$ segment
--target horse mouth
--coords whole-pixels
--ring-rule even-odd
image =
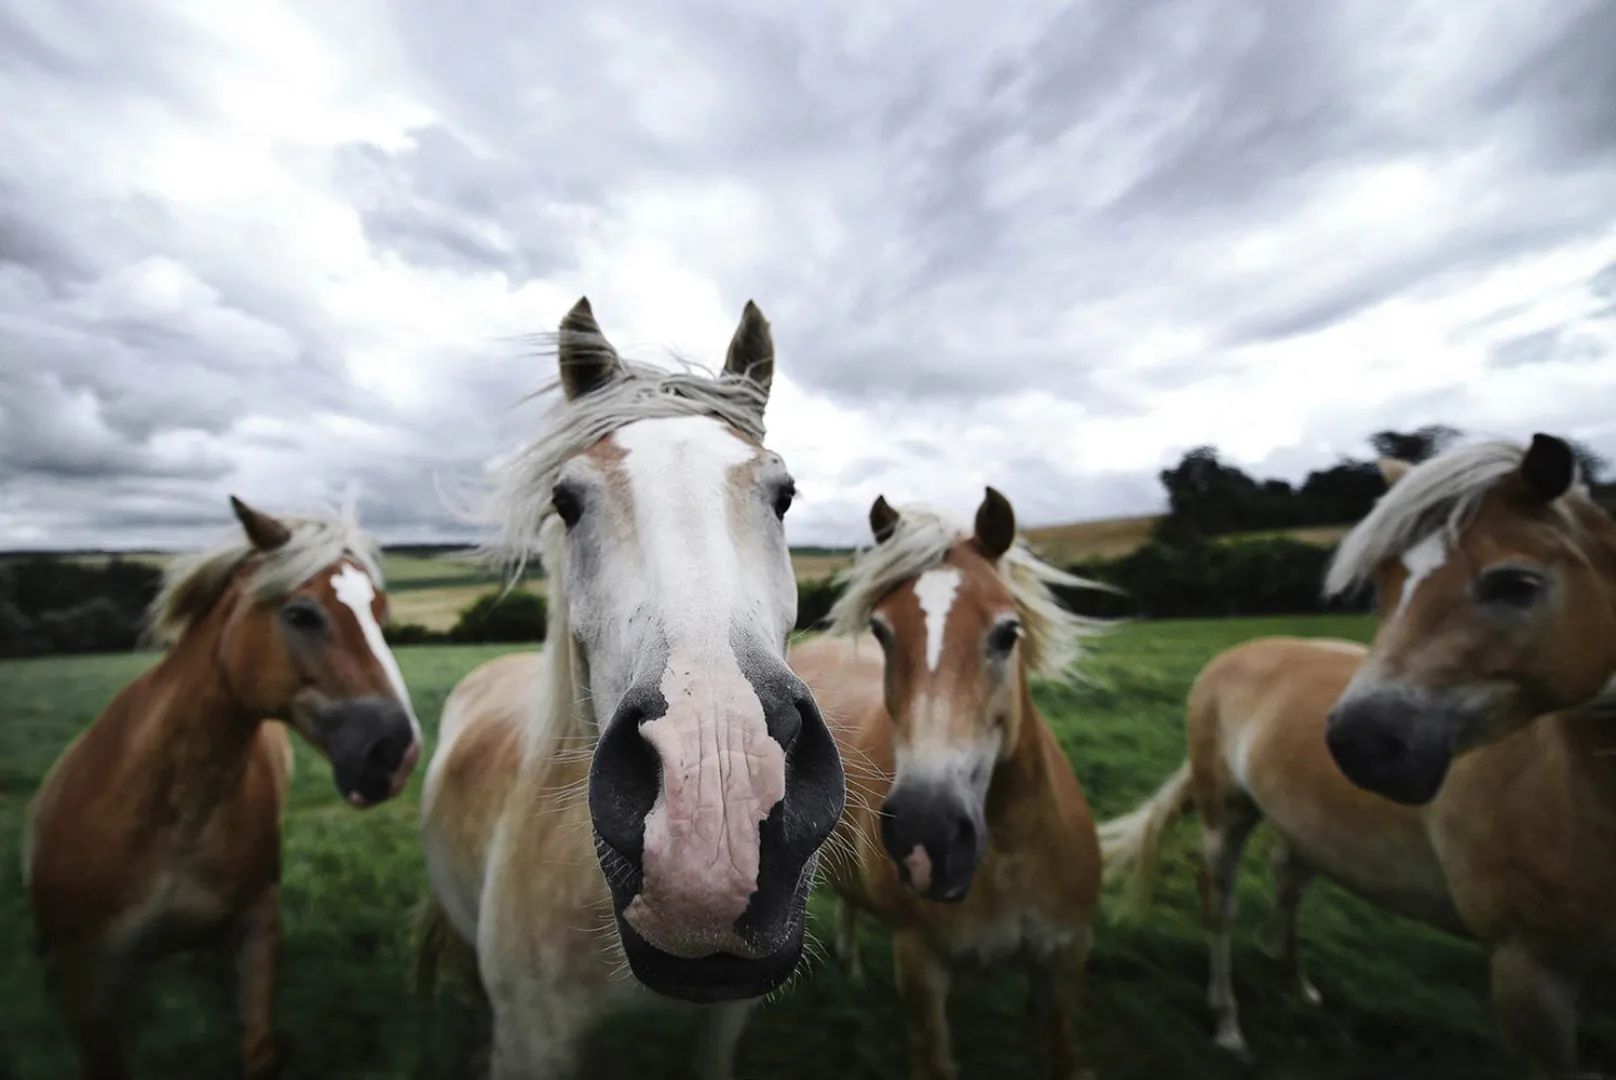
[[[634,977],[649,989],[666,997],[706,1004],[762,997],[784,984],[796,970],[802,958],[807,917],[807,902],[817,860],[810,858],[784,901],[788,904],[773,932],[765,935],[766,942],[777,946],[761,955],[741,956],[724,950],[697,957],[678,956],[655,945],[636,930],[625,914],[642,881],[638,869],[597,836],[597,850],[609,885],[619,941]]]
[[[783,948],[763,957],[747,958],[721,952],[694,959],[675,956],[653,946],[637,933],[623,918],[618,917],[618,929],[625,955],[636,978],[651,990],[664,996],[704,1004],[755,998],[769,993],[785,983],[796,969],[803,952],[803,934],[800,922]]]

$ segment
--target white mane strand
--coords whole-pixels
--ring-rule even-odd
[[[851,567],[839,577],[846,587],[828,615],[829,632],[852,636],[865,634],[876,604],[895,588],[938,564],[954,544],[970,536],[971,532],[932,509],[921,506],[900,507],[895,532],[883,542],[861,552]],[[1111,591],[1109,586],[1072,575],[1040,560],[1019,538],[997,564],[1013,597],[1023,629],[1023,654],[1031,672],[1044,678],[1064,677],[1081,655],[1081,639],[1102,632],[1109,621],[1074,614],[1059,603],[1052,590],[1055,585]]]
[[[351,507],[341,513],[328,516],[278,519],[291,531],[288,541],[271,552],[261,552],[240,536],[204,552],[176,558],[165,568],[161,588],[149,607],[147,617],[150,636],[162,644],[172,643],[213,606],[241,565],[255,555],[262,559],[243,585],[254,600],[271,601],[286,597],[317,573],[348,555],[359,563],[380,590],[383,580],[378,549],[374,539],[362,530]]]
[[[1325,594],[1333,597],[1368,582],[1385,559],[1398,557],[1440,528],[1452,542],[1472,519],[1484,495],[1501,480],[1520,468],[1526,452],[1522,446],[1506,440],[1491,440],[1454,448],[1415,466],[1383,495],[1372,510],[1339,544],[1326,577]]]

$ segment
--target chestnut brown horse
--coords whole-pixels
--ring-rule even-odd
[[[1220,1042],[1239,1043],[1227,978],[1227,928],[1234,859],[1256,816],[1266,817],[1282,835],[1281,909],[1294,951],[1294,909],[1307,874],[1321,870],[1381,904],[1476,937],[1491,951],[1494,1011],[1504,1040],[1538,1069],[1559,1075],[1576,1066],[1576,990],[1592,973],[1616,967],[1616,731],[1610,681],[1616,673],[1616,526],[1576,481],[1575,459],[1563,441],[1539,435],[1528,450],[1500,441],[1458,448],[1417,466],[1383,463],[1392,489],[1340,545],[1327,584],[1332,593],[1372,582],[1383,619],[1372,648],[1260,641],[1231,651],[1208,665],[1191,696],[1190,762],[1139,813],[1104,828],[1108,851],[1141,882],[1164,824],[1191,798],[1201,812],[1215,906],[1214,1004],[1220,1012]]]
[[[605,340],[586,300],[562,321],[556,357],[564,393],[535,442],[514,458],[491,512],[505,527],[504,549],[518,559],[539,548],[550,580],[547,650],[492,660],[465,676],[447,700],[423,795],[423,830],[431,890],[422,960],[456,944],[472,950],[493,1014],[492,1070],[496,1077],[529,1078],[570,1072],[581,1037],[609,1010],[634,1000],[637,986],[696,1002],[736,1001],[768,993],[793,973],[802,952],[806,902],[819,848],[839,819],[845,788],[836,748],[809,691],[785,663],[786,640],[795,622],[796,592],[782,525],[795,490],[783,460],[762,446],[763,413],[774,368],[772,334],[760,311],[748,302],[718,379],[628,363]],[[707,1072],[727,1073],[728,1061],[712,1059]]]
[[[822,703],[848,766],[850,797],[837,845],[827,850],[824,873],[845,903],[837,950],[856,967],[853,920],[863,911],[891,928],[911,1073],[920,1078],[955,1074],[945,1013],[951,969],[955,964],[1020,959],[1034,966],[1036,1004],[1047,1013],[1053,1071],[1063,1077],[1075,1074],[1079,1058],[1070,1026],[1090,942],[1099,884],[1099,855],[1092,816],[1069,761],[1031,699],[1031,675],[1064,676],[1075,657],[1078,637],[1093,625],[1062,609],[1048,587],[1089,585],[1042,563],[1016,540],[1013,510],[1004,496],[989,488],[970,532],[919,506],[895,511],[879,498],[870,512],[876,545],[857,559],[831,617],[833,634],[794,648],[791,662]]]
[[[329,758],[340,795],[361,807],[398,795],[420,754],[419,732],[396,664],[380,633],[386,607],[374,550],[351,519],[278,519],[231,500],[247,538],[198,557],[176,560],[153,607],[153,627],[173,645],[160,662],[121,692],[55,763],[30,806],[23,860],[39,944],[86,1077],[128,1076],[129,1024],[140,968],[159,954],[208,945],[232,951],[238,966],[243,1065],[248,1076],[268,1076],[276,1066],[272,1013],[279,931],[280,815],[291,768],[291,748],[281,721],[289,723]]]

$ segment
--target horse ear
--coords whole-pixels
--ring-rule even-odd
[[[266,552],[275,550],[287,543],[291,537],[290,529],[277,518],[253,509],[232,494],[229,500],[234,512],[254,548]]]
[[[1528,490],[1536,498],[1547,504],[1565,494],[1575,481],[1577,472],[1575,456],[1567,443],[1553,436],[1540,433],[1533,435],[1533,441],[1522,462],[1520,472]]]
[[[899,513],[888,504],[883,495],[878,495],[869,512],[869,520],[872,532],[877,544],[886,542],[896,530],[900,517]]]
[[[725,374],[749,378],[760,387],[766,397],[771,386],[774,363],[774,350],[770,325],[753,301],[748,300],[743,310],[740,322],[729,346],[724,370]]]
[[[581,297],[560,323],[558,337],[558,362],[561,381],[566,400],[574,400],[613,380],[623,371],[617,352],[603,336],[587,297]]]
[[[1388,488],[1392,487],[1404,477],[1413,467],[1412,463],[1397,458],[1383,457],[1377,461],[1378,468]]]
[[[991,560],[996,560],[1009,550],[1014,541],[1016,529],[1014,513],[1011,505],[1004,495],[989,485],[975,516],[975,540],[982,552]]]

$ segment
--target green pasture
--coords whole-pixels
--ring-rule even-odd
[[[1081,1029],[1101,1077],[1499,1077],[1512,1075],[1494,1041],[1484,1002],[1487,966],[1475,946],[1383,913],[1324,883],[1314,887],[1302,917],[1307,963],[1327,1002],[1318,1010],[1295,1001],[1281,968],[1262,953],[1271,909],[1265,838],[1260,831],[1242,878],[1236,973],[1246,1031],[1260,1060],[1254,1072],[1210,1047],[1194,823],[1185,823],[1170,837],[1156,905],[1137,931],[1100,925]],[[367,813],[356,812],[337,801],[325,763],[301,744],[286,831],[283,945],[278,1015],[289,1078],[466,1077],[485,1026],[473,1009],[449,997],[418,1001],[407,989],[410,914],[424,886],[415,824],[419,774],[405,798]],[[1211,655],[1243,639],[1274,633],[1366,637],[1368,619],[1337,616],[1147,623],[1125,626],[1094,645],[1082,683],[1038,688],[1038,695],[1101,818],[1123,811],[1148,794],[1183,757],[1182,702],[1194,674]],[[0,661],[0,1067],[0,1080],[53,1080],[73,1074],[68,1046],[44,992],[18,870],[23,805],[55,756],[121,686],[154,660],[149,654]],[[867,982],[852,986],[832,964],[821,962],[790,992],[757,1011],[740,1050],[740,1075],[776,1078],[903,1076],[901,1031],[884,932],[870,925],[863,934]],[[181,957],[160,967],[149,984],[140,1027],[139,1075],[177,1080],[234,1076],[235,1036],[226,973],[207,963]],[[1026,979],[1014,970],[960,973],[951,1010],[962,1076],[1015,1077],[1044,1073],[1044,1048],[1025,1022]],[[695,1034],[689,1011],[667,1010],[611,1019],[593,1042],[584,1076],[686,1077]],[[502,646],[401,648],[399,659],[429,734],[453,682]],[[1616,1027],[1604,1019],[1584,1043],[1594,1062],[1616,1067]],[[828,939],[830,909],[824,896],[815,899],[815,930]]]

